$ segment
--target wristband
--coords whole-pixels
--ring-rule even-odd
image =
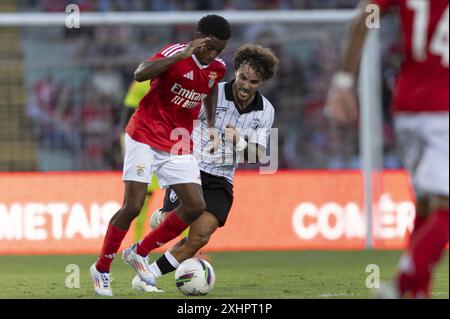
[[[332,85],[334,88],[348,90],[352,88],[353,88],[354,82],[355,82],[353,74],[343,71],[339,71],[333,76],[332,81]]]
[[[241,151],[242,151],[246,148],[248,143],[246,142],[244,138],[240,137],[238,142],[236,144],[236,150],[240,152]]]

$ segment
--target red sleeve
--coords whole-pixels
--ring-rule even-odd
[[[384,11],[388,9],[394,5],[396,5],[398,4],[398,0],[372,0],[372,2],[380,7],[381,11]]]
[[[171,44],[166,46],[147,60],[147,61],[151,61],[169,57],[183,50],[186,45],[181,43],[177,43],[175,44]]]

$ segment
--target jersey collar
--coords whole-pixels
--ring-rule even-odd
[[[196,64],[200,69],[204,69],[208,67],[210,65],[202,65],[195,55],[196,54],[192,54],[191,56],[194,61]]]
[[[230,81],[232,82],[227,82],[225,85],[225,97],[227,101],[232,101],[235,106],[237,110],[241,115],[247,113],[249,113],[253,111],[262,111],[264,108],[263,100],[261,94],[258,92],[256,92],[255,97],[252,102],[252,103],[248,105],[245,109],[240,109],[236,104],[234,99],[232,86],[235,81],[235,80]]]

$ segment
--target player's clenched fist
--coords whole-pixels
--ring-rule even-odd
[[[357,118],[358,114],[356,99],[352,91],[351,90],[336,88],[331,88],[328,95],[327,101],[327,105],[326,114],[329,119],[341,125],[348,125],[355,122]]]
[[[342,71],[335,74],[332,80],[332,85],[328,93],[325,114],[330,120],[342,125],[348,125],[354,123],[358,116],[357,105],[355,96],[353,92],[354,82],[354,76],[350,73]]]
[[[234,146],[240,138],[240,135],[238,131],[235,127],[231,125],[227,125],[225,129],[225,139],[227,143],[232,143]]]
[[[227,125],[225,129],[225,139],[227,143],[232,143],[232,144],[238,152],[242,151],[247,147],[247,143],[244,138],[243,139],[239,132],[235,127],[231,125]]]

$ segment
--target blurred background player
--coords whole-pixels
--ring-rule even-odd
[[[274,120],[274,109],[271,103],[258,92],[262,85],[274,76],[280,62],[271,50],[260,45],[248,44],[239,48],[235,54],[233,62],[235,70],[235,79],[227,83],[220,83],[218,87],[218,101],[215,126],[219,131],[223,139],[222,148],[217,152],[211,155],[207,151],[211,142],[207,133],[207,122],[205,110],[200,113],[201,124],[194,129],[193,136],[196,145],[194,151],[195,156],[200,159],[200,168],[204,198],[206,203],[206,208],[199,218],[191,224],[188,236],[178,242],[155,262],[150,265],[150,269],[156,278],[173,271],[185,260],[192,257],[203,247],[208,243],[211,236],[218,228],[224,226],[233,202],[233,176],[241,157],[250,163],[256,163],[260,155],[266,152],[269,136]],[[175,189],[167,189],[164,201],[164,207],[152,215],[151,221],[152,227],[157,227],[180,202]],[[133,280],[133,288],[148,291],[155,291],[136,276]]]
[[[397,143],[406,168],[410,171],[413,180],[416,197],[416,216],[409,244],[398,266],[398,273],[393,282],[379,289],[379,298],[397,298],[406,297],[425,298],[429,297],[430,282],[435,265],[440,259],[449,240],[449,95],[448,87],[449,83],[449,4],[447,0],[373,0],[360,2],[360,7],[364,8],[371,3],[378,5],[383,13],[393,6],[397,8],[401,18],[404,46],[404,61],[396,83],[392,104],[394,114]],[[349,124],[357,118],[355,97],[352,91],[361,50],[368,30],[365,23],[369,13],[362,13],[352,23],[344,53],[341,71],[334,76],[332,87],[329,94],[328,113],[332,119],[341,124]]]
[[[223,18],[216,15],[208,15],[199,20],[193,41],[186,44],[172,44],[165,47],[138,67],[133,75],[138,82],[152,80],[150,90],[141,101],[138,108],[131,118],[126,128],[123,178],[125,185],[124,203],[121,209],[111,218],[98,261],[90,269],[96,293],[101,295],[112,296],[109,272],[111,263],[121,244],[132,222],[139,214],[143,206],[152,174],[156,174],[160,186],[164,188],[171,187],[176,190],[181,202],[180,206],[170,213],[165,220],[158,228],[152,231],[140,242],[124,250],[123,257],[147,284],[154,285],[156,280],[148,267],[147,256],[150,251],[176,237],[194,221],[198,218],[205,208],[198,165],[192,155],[192,142],[190,136],[193,126],[193,121],[197,119],[202,101],[205,100],[209,128],[214,125],[215,112],[211,112],[211,105],[215,106],[216,102],[211,100],[218,83],[224,76],[226,69],[225,63],[217,57],[225,47],[231,35],[230,24]]]
[[[120,119],[120,128],[123,130],[126,126],[134,112],[138,108],[139,104],[142,99],[146,94],[150,88],[150,80],[141,82],[133,81],[130,86],[125,97],[124,101]],[[140,240],[142,236],[147,213],[148,204],[150,200],[153,191],[159,188],[156,177],[153,173],[152,178],[147,190],[147,195],[145,200],[141,211],[136,219],[135,232],[135,239]],[[125,131],[121,135],[121,141],[120,139],[122,153],[122,157],[126,156],[125,155]]]

